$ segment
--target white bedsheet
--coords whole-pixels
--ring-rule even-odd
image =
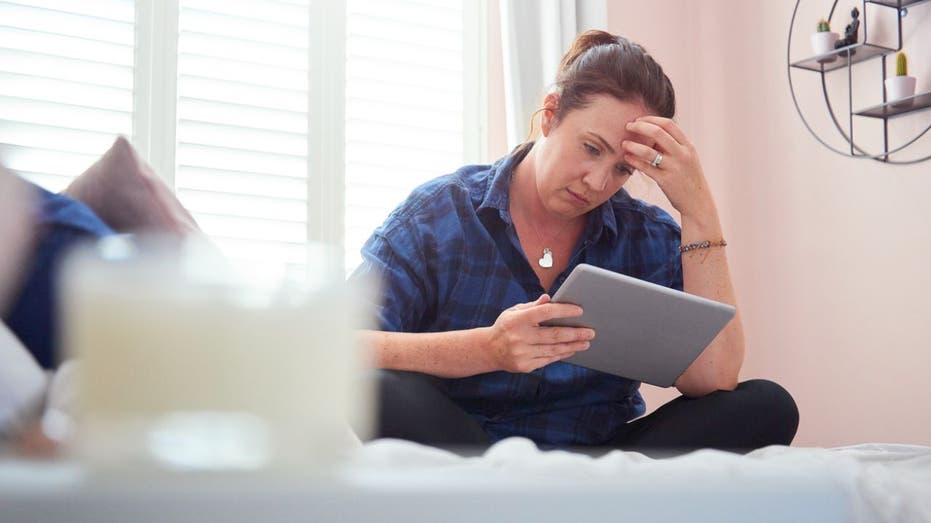
[[[161,476],[134,471],[124,477],[101,478],[74,461],[40,463],[0,458],[0,521],[87,521],[118,520],[147,521],[190,520],[192,515],[210,514],[199,521],[326,521],[477,522],[518,521],[573,523],[588,521],[726,521],[899,522],[931,522],[931,447],[889,444],[868,444],[839,448],[768,447],[743,456],[708,449],[673,458],[653,459],[634,452],[613,451],[597,456],[564,451],[540,451],[529,439],[513,438],[497,443],[481,455],[471,457],[399,440],[380,440],[362,445],[357,439],[347,440],[348,459],[334,471],[297,476],[266,471],[252,475]],[[71,387],[53,385],[48,410],[65,419],[72,408]],[[55,382],[67,383],[67,373],[60,372]],[[165,506],[170,507],[174,518],[165,513]]]
[[[302,474],[262,471],[251,474],[170,474],[136,470],[123,474],[97,474],[77,463],[65,461],[39,462],[0,458],[0,520],[21,522],[176,521],[272,522],[277,521],[442,523],[635,521],[744,522],[931,522],[931,447],[896,445],[864,445],[831,449],[771,447],[743,456],[708,450],[659,461],[634,452],[613,451],[598,457],[563,451],[540,452],[529,440],[514,438],[500,442],[481,455],[474,458],[398,440],[380,440],[352,449],[349,459],[333,471]]]
[[[820,488],[823,495],[839,494],[844,497],[844,519],[857,522],[931,522],[931,447],[889,444],[868,444],[837,448],[768,447],[743,456],[718,451],[704,450],[673,458],[653,459],[634,452],[613,451],[599,457],[563,451],[540,451],[528,439],[512,438],[498,443],[481,456],[466,458],[453,453],[398,440],[384,440],[368,443],[355,454],[348,470],[361,481],[388,484],[391,476],[417,478],[425,484],[446,486],[495,481],[529,482],[556,485],[587,483],[650,486],[670,485],[669,499],[676,499],[675,489],[691,483],[696,488],[747,488],[748,502],[765,504],[765,495],[752,489],[753,485],[772,485],[778,495],[779,485],[794,484],[801,496],[805,489]]]

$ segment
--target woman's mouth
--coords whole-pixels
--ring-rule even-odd
[[[581,195],[567,188],[567,191],[575,201],[581,204],[586,206],[590,204],[590,201]]]

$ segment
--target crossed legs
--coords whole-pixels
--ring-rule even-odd
[[[743,381],[734,391],[718,391],[699,398],[679,397],[667,403],[649,415],[629,422],[613,440],[606,443],[607,447],[639,451],[652,455],[671,455],[701,448],[711,448],[742,452],[774,444],[789,445],[794,437],[798,423],[798,412],[794,399],[778,384],[765,380]],[[487,447],[491,442],[478,422],[446,395],[442,380],[420,373],[382,370],[377,372],[379,396],[379,416],[375,437],[399,438],[440,447]]]

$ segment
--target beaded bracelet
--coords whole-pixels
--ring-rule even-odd
[[[692,250],[699,249],[703,249],[713,247],[723,247],[727,245],[727,242],[723,239],[712,241],[707,240],[703,241],[695,242],[679,247],[680,253],[684,253]]]

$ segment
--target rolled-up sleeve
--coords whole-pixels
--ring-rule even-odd
[[[418,332],[431,311],[435,311],[435,285],[432,281],[427,255],[429,251],[423,243],[426,235],[419,234],[414,224],[389,228],[381,228],[372,235],[362,248],[363,262],[352,277],[375,274],[381,283],[381,302],[378,306],[379,325],[382,330],[397,332]]]

